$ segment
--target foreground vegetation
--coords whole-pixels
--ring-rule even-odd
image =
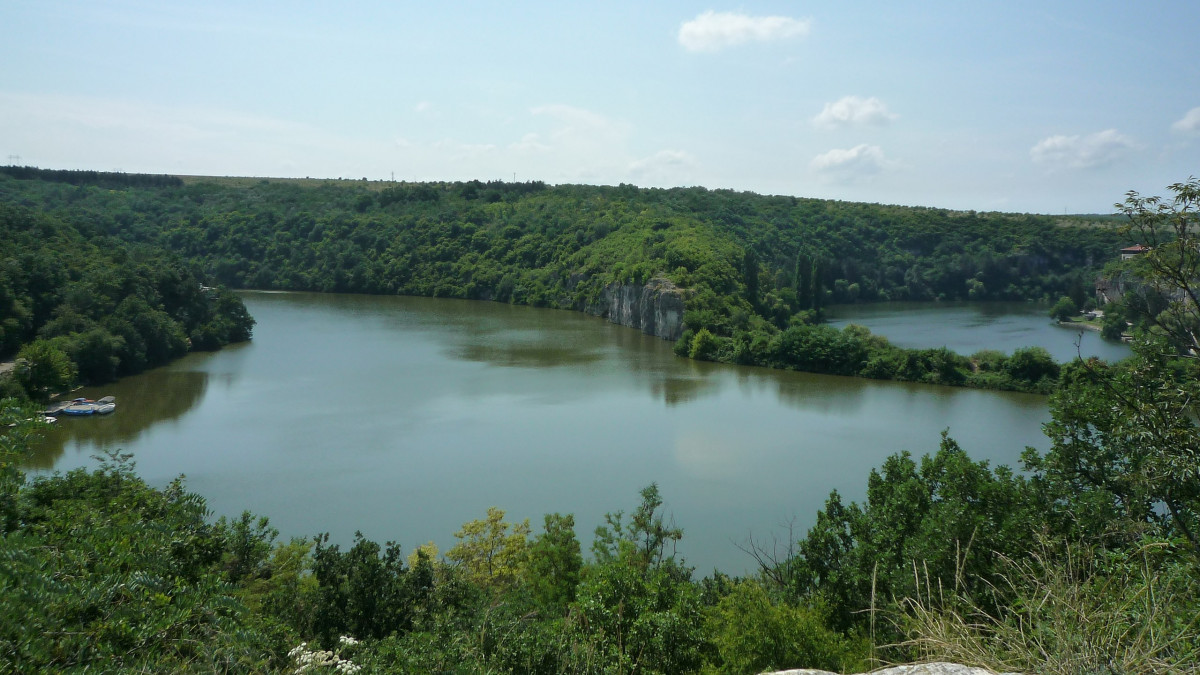
[[[84,229],[176,252],[226,287],[397,294],[481,299],[597,312],[612,288],[664,279],[684,292],[684,331],[676,353],[692,358],[876,378],[1047,392],[1057,379],[1057,365],[1041,350],[1026,351],[1012,361],[1004,354],[957,355],[945,350],[902,350],[860,328],[840,332],[818,325],[827,304],[895,300],[1051,300],[1067,294],[1081,305],[1090,295],[1095,274],[1124,241],[1113,228],[1078,219],[860,204],[692,188],[672,190],[492,182],[406,184],[330,181],[316,185],[286,181],[181,181],[167,177],[0,168],[0,202],[18,204]]]
[[[1200,183],[1174,185],[1175,199],[1161,204],[1130,196],[1131,226],[1166,232],[1142,265],[1146,286],[1170,292],[1139,334],[1132,359],[1119,364],[1084,361],[1064,365],[1050,403],[1049,452],[1026,452],[1019,472],[974,461],[950,438],[921,460],[902,451],[868,474],[865,501],[850,504],[833,492],[808,531],[744,544],[760,569],[744,579],[716,573],[698,580],[676,549],[685,533],[667,518],[657,486],[647,486],[629,511],[609,513],[585,554],[571,514],[547,514],[537,534],[528,522],[509,522],[498,508],[463,526],[445,556],[428,545],[410,549],[357,537],[345,551],[324,536],[281,542],[267,520],[252,514],[211,522],[203,498],[187,491],[181,480],[157,489],[138,478],[128,457],[113,454],[95,470],[26,479],[18,466],[37,429],[37,415],[14,399],[0,400],[0,672],[160,672],[753,673],[769,668],[814,667],[846,672],[915,659],[948,659],[1012,671],[1047,673],[1107,672],[1168,673],[1200,672],[1200,435],[1194,401],[1200,397],[1200,367],[1193,356],[1200,334],[1193,284],[1200,254],[1194,235]]]
[[[459,542],[442,556],[430,545],[407,549],[358,537],[347,550],[329,543],[329,535],[281,542],[267,520],[249,514],[211,522],[204,501],[177,481],[161,489],[144,484],[125,457],[112,456],[97,469],[23,480],[15,464],[35,423],[4,400],[3,479],[0,507],[0,672],[359,672],[554,673],[751,673],[774,667],[814,667],[854,673],[884,662],[941,658],[1023,672],[1190,672],[1200,660],[1200,627],[1194,609],[1200,601],[1200,493],[1196,455],[1200,441],[1188,401],[1198,394],[1195,365],[1177,363],[1161,343],[1146,343],[1127,365],[1071,364],[1052,402],[1051,451],[1026,455],[1022,473],[973,461],[949,438],[920,461],[901,452],[870,473],[863,503],[846,503],[834,492],[805,536],[746,542],[760,572],[742,579],[715,574],[698,580],[675,548],[687,538],[664,514],[658,489],[649,485],[630,511],[610,513],[585,556],[572,515],[548,514],[535,534],[528,521],[511,522],[496,508],[454,533]]]

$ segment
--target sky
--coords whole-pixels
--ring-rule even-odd
[[[1200,2],[853,1],[704,3],[684,2],[296,2],[3,0],[0,4],[0,163],[52,168],[183,174],[425,181],[478,179],[745,190],[759,193],[974,210],[1049,213],[1109,213],[1130,189],[1155,196],[1200,171]]]

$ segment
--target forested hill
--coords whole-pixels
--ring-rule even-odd
[[[150,244],[180,253],[224,285],[246,288],[399,294],[468,298],[577,309],[595,304],[610,284],[640,285],[659,275],[685,291],[685,339],[680,352],[703,358],[796,367],[770,342],[788,328],[815,322],[822,306],[833,303],[897,300],[969,299],[974,300],[1055,299],[1068,294],[1080,302],[1090,293],[1096,270],[1115,255],[1122,242],[1112,227],[1083,219],[1018,214],[982,213],[771,196],[701,188],[649,189],[527,183],[403,183],[229,179],[155,180],[151,177],[119,181],[101,173],[92,185],[74,173],[9,168],[0,172],[0,201],[22,204],[132,242]],[[697,350],[689,342],[702,330],[716,340]],[[866,361],[834,370],[859,374]]]
[[[75,217],[69,220],[18,204],[0,203],[0,361],[16,357],[15,377],[0,377],[0,395],[43,399],[79,383],[101,383],[165,363],[191,350],[213,350],[231,342],[249,339],[254,322],[239,298],[227,290],[201,285],[212,282],[178,257],[150,245],[125,243]]]
[[[72,185],[60,173],[82,182],[91,172],[17,172],[10,166],[0,178],[0,199],[55,211],[130,241],[151,241],[204,263],[220,282],[236,287],[453,296],[571,307],[596,286],[591,279],[643,282],[660,271],[682,287],[744,296],[770,318],[830,302],[951,299],[1045,299],[1090,289],[1092,269],[1111,259],[1121,240],[1111,229],[1063,217],[967,212],[793,198],[691,188],[664,190],[632,187],[547,186],[541,183],[454,183],[404,184],[328,181],[309,187],[294,181],[158,181],[126,179],[128,187],[113,190],[108,174],[97,174],[93,184]]]

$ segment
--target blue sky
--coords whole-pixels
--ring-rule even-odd
[[[410,3],[406,2],[73,2],[5,0],[0,15],[0,161],[48,167],[195,174],[430,180],[494,179],[671,187],[695,185],[778,194],[967,209],[1053,213],[1106,212],[1131,189],[1154,195],[1200,171],[1200,2],[753,2],[729,5],[685,2]]]

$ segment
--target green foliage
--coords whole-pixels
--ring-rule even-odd
[[[526,570],[527,586],[534,602],[551,615],[562,615],[575,598],[583,564],[580,544],[574,533],[574,517],[571,513],[565,516],[556,513],[545,515],[544,532],[538,535],[529,547],[529,560]]]
[[[690,581],[690,572],[672,560],[647,569],[633,546],[623,546],[617,557],[589,568],[579,589],[576,607],[580,617],[574,627],[580,641],[591,646],[601,672],[656,673],[674,673],[694,670],[701,665],[704,636],[702,630],[702,611],[698,589]]]
[[[19,380],[28,395],[41,398],[65,390],[77,377],[86,383],[98,383],[167,363],[189,351],[188,335],[192,337],[191,349],[215,349],[230,342],[249,339],[254,323],[239,298],[225,290],[203,288],[200,277],[186,264],[150,245],[125,243],[100,233],[92,223],[72,221],[75,212],[54,213],[0,203],[0,326],[0,359],[29,348],[25,378]]]
[[[892,457],[869,481],[867,504],[844,506],[835,492],[795,555],[779,561],[757,549],[765,577],[799,597],[827,598],[838,626],[862,626],[869,596],[871,618],[879,605],[896,620],[881,633],[896,644],[894,658],[947,659],[987,665],[998,670],[1053,672],[1191,672],[1200,650],[1200,625],[1193,610],[1200,598],[1197,532],[1200,528],[1200,434],[1195,407],[1200,372],[1191,356],[1179,358],[1197,334],[1189,328],[1196,306],[1170,298],[1187,296],[1195,274],[1178,274],[1195,252],[1167,245],[1163,257],[1138,261],[1151,293],[1129,294],[1112,315],[1154,316],[1135,342],[1134,357],[1116,365],[1092,359],[1063,366],[1060,384],[1051,398],[1050,450],[1043,455],[1029,448],[1024,455],[1025,480],[1002,468],[992,473],[965,460],[946,438],[937,456],[922,461],[920,471],[907,455]],[[1030,348],[1008,358],[992,353],[975,354],[976,378],[1009,378],[1033,384],[1059,377],[1058,366],[1042,351]],[[1135,223],[1151,227],[1170,222],[1179,228],[1176,241],[1187,241],[1198,185],[1172,185],[1178,196],[1171,204],[1131,196],[1127,212]]]
[[[231,583],[243,585],[257,577],[266,577],[271,575],[272,571],[268,564],[274,541],[279,532],[269,525],[269,520],[265,517],[256,518],[248,511],[244,511],[238,519],[231,521],[222,516],[215,525],[225,540],[223,563],[227,577]]]
[[[1038,347],[1018,348],[1007,361],[1004,367],[1004,371],[1015,380],[1025,383],[1036,390],[1041,385],[1043,390],[1049,389],[1052,381],[1058,378],[1060,368],[1053,358],[1044,348]]]
[[[317,596],[313,613],[313,632],[324,646],[331,648],[342,634],[365,638],[380,638],[411,629],[416,618],[418,607],[427,603],[429,594],[428,569],[412,575],[406,567],[399,546],[389,542],[384,548],[356,533],[354,545],[343,554],[336,545],[329,546],[327,534],[317,538],[313,556],[313,574],[317,581]]]
[[[1128,219],[1121,231],[1126,237],[1136,237],[1137,243],[1148,246],[1150,250],[1138,256],[1127,271],[1137,280],[1142,292],[1128,293],[1124,303],[1132,321],[1150,326],[1168,337],[1173,347],[1181,353],[1194,353],[1200,349],[1200,288],[1196,285],[1200,276],[1200,198],[1200,179],[1193,177],[1187,181],[1169,186],[1174,195],[1168,200],[1157,197],[1142,198],[1137,192],[1129,192],[1125,201],[1114,206]]]
[[[720,345],[719,340],[705,328],[701,328],[691,339],[687,355],[691,358],[697,360],[714,360]]]
[[[344,553],[324,536],[279,544],[267,520],[247,514],[211,523],[203,500],[175,481],[161,490],[147,486],[119,456],[94,471],[25,479],[17,464],[37,426],[32,410],[0,400],[0,671],[293,672],[299,650],[335,648],[376,672],[599,673],[751,672],[768,667],[866,668],[870,641],[890,659],[949,658],[1028,672],[1179,672],[1192,668],[1200,649],[1197,535],[1200,519],[1197,365],[1180,355],[1195,338],[1194,305],[1157,293],[1130,294],[1115,315],[1135,319],[1143,339],[1129,363],[1056,365],[1042,349],[978,353],[967,360],[944,349],[905,350],[855,325],[840,331],[814,324],[826,302],[891,298],[1068,296],[1078,303],[1080,255],[1107,256],[1107,233],[1045,230],[1037,217],[967,214],[712,192],[492,183],[398,185],[376,193],[359,184],[305,189],[265,181],[250,187],[129,183],[101,191],[94,176],[72,186],[36,175],[0,178],[0,197],[42,208],[1,206],[0,306],[0,354],[24,353],[16,383],[41,396],[74,380],[132,373],[194,349],[249,337],[253,321],[229,292],[200,288],[198,274],[144,244],[180,251],[229,284],[472,297],[585,309],[602,305],[606,287],[667,278],[684,290],[687,329],[676,350],[700,358],[936,383],[1057,391],[1051,399],[1050,451],[1025,453],[1025,475],[971,460],[946,434],[933,456],[894,455],[869,475],[865,501],[846,504],[835,490],[806,536],[781,552],[749,545],[761,568],[757,579],[735,580],[719,574],[696,582],[676,549],[684,533],[666,517],[657,484],[646,487],[633,514],[608,513],[584,562],[571,516],[546,515],[544,532],[530,541],[528,523],[507,523],[499,508],[464,526],[446,565],[419,548],[406,566],[399,546],[357,538]],[[1179,185],[1170,205],[1134,196],[1127,204],[1135,226],[1185,225],[1145,260],[1147,283],[1187,295],[1189,240],[1195,182]]]
[[[524,575],[528,562],[528,538],[530,528],[528,520],[513,524],[504,521],[505,511],[495,507],[489,507],[486,519],[466,522],[454,536],[460,541],[446,553],[446,557],[460,566],[469,581],[479,586],[498,591],[512,586]]]
[[[544,532],[525,548],[524,524],[507,527],[501,510],[491,509],[488,519],[465,525],[460,552],[474,550],[457,565],[440,565],[419,548],[409,567],[395,544],[381,546],[358,535],[348,551],[329,544],[328,536],[277,544],[268,520],[248,514],[208,524],[205,502],[176,481],[161,491],[138,479],[124,457],[114,457],[97,471],[48,476],[25,485],[13,459],[24,453],[31,422],[0,427],[5,526],[0,542],[0,648],[4,671],[37,673],[87,670],[165,672],[279,672],[299,667],[301,654],[333,664],[325,649],[365,667],[388,671],[578,673],[628,672],[661,673],[698,669],[705,640],[699,587],[668,549],[682,533],[664,521],[656,487],[650,486],[627,526],[621,526],[613,558],[584,566],[570,516],[548,515]],[[495,561],[519,548],[524,561],[519,580],[475,574],[466,560],[484,561],[491,541]],[[0,404],[0,422],[19,421],[31,412],[8,400]]]
[[[25,474],[20,468],[21,461],[28,452],[29,445],[36,437],[39,430],[35,407],[15,397],[0,398],[0,535],[6,535],[17,529],[19,516],[18,505],[19,492],[25,480]]]
[[[1200,388],[1193,362],[1180,363],[1172,359],[1167,343],[1160,341],[1137,343],[1134,358],[1116,366],[1092,361],[1069,366],[1062,389],[1051,398],[1052,421],[1045,427],[1053,447],[1044,457],[1028,451],[1025,456],[1026,468],[1035,471],[1061,528],[1078,535],[1102,539],[1137,539],[1148,525],[1165,536],[1180,537],[1194,549],[1200,548],[1200,437],[1193,406]]]
[[[580,618],[574,628],[579,639],[590,646],[603,672],[658,673],[686,672],[700,667],[704,637],[700,627],[702,616],[699,588],[690,581],[691,570],[676,558],[675,546],[683,535],[683,530],[668,522],[662,511],[663,502],[656,483],[641,490],[641,502],[626,524],[620,511],[606,515],[606,525],[597,528],[593,548],[595,564],[586,569],[575,606]]]
[[[76,366],[79,376],[89,382],[107,382],[115,379],[121,362],[119,354],[124,348],[125,342],[123,338],[115,336],[100,328],[94,328],[84,332],[70,335],[66,340],[67,348],[70,352],[70,359]]]
[[[1060,322],[1069,320],[1079,313],[1079,308],[1071,297],[1063,296],[1053,306],[1050,311],[1050,317]]]
[[[605,519],[606,524],[597,528],[592,549],[598,562],[612,561],[624,556],[630,561],[643,568],[658,567],[668,561],[675,561],[676,543],[682,539],[683,531],[672,523],[668,524],[661,510],[663,503],[657,484],[653,483],[640,491],[642,500],[627,524],[623,522],[624,511],[606,514]]]
[[[41,477],[20,491],[18,527],[0,539],[0,649],[14,673],[77,671],[101,664],[106,670],[188,671],[192,670],[250,672],[267,668],[280,645],[254,623],[215,568],[221,556],[221,536],[206,520],[204,499],[184,491],[178,480],[160,492],[144,484],[119,457],[94,472],[74,471],[64,476]]]
[[[1120,307],[1113,304],[1105,305],[1101,334],[1105,339],[1116,340],[1121,340],[1128,329],[1128,324]]]
[[[290,542],[277,544],[269,551],[269,558],[250,567],[253,571],[240,579],[235,595],[251,612],[262,617],[265,623],[275,626],[283,626],[291,635],[314,636],[313,624],[318,593],[318,581],[312,573],[313,566],[312,553],[315,543],[311,540],[293,538]],[[260,534],[274,536],[274,532],[252,531],[248,549],[258,555],[258,542],[267,539],[256,536]],[[229,545],[222,560],[227,575],[230,568],[230,562],[247,559],[236,555]]]
[[[47,400],[50,395],[66,391],[74,380],[76,375],[76,366],[64,352],[50,341],[39,339],[25,346],[18,352],[15,372],[17,380],[32,397],[40,401]]]
[[[845,672],[857,672],[868,667],[866,641],[846,638],[829,628],[822,608],[792,605],[772,601],[764,587],[755,581],[738,583],[706,616],[706,631],[711,635],[716,651],[716,658],[709,668],[721,673],[756,673],[772,670],[805,668]]]
[[[785,330],[771,341],[769,360],[775,367],[783,367],[812,372],[821,372],[844,375],[858,374],[868,361],[868,347],[861,332],[854,330],[839,330],[823,325],[796,325]]]
[[[805,538],[796,545],[798,557],[780,560],[769,552],[755,551],[766,576],[789,598],[821,597],[829,604],[831,625],[843,630],[863,625],[873,611],[891,600],[915,593],[913,565],[919,565],[936,578],[952,579],[960,571],[977,588],[987,584],[994,573],[992,563],[996,552],[1017,554],[1031,544],[1034,500],[1026,481],[1005,467],[989,468],[987,462],[973,462],[954,441],[944,435],[938,452],[917,462],[907,453],[892,456],[869,476],[866,503],[845,505],[835,490]]]
[[[36,180],[67,183],[73,185],[91,185],[107,188],[122,188],[134,186],[143,187],[177,187],[182,185],[183,181],[177,177],[171,176],[147,174],[129,174],[122,172],[101,172],[85,170],[52,170],[33,167],[11,166],[0,166],[0,172],[19,180]]]
[[[212,351],[230,343],[245,341],[250,338],[254,321],[249,315],[240,299],[227,290],[218,289],[212,292],[213,305],[210,311],[192,332],[190,338],[193,348],[202,351]]]
[[[682,333],[680,337],[673,346],[673,353],[678,356],[683,357],[690,357],[691,349],[694,336],[693,332],[689,329],[685,329]]]
[[[1079,293],[1094,277],[1089,261],[1109,259],[1122,239],[1113,231],[1040,216],[951,211],[768,196],[693,188],[670,190],[496,182],[375,184],[352,181],[305,184],[290,181],[126,182],[117,189],[97,189],[95,178],[64,185],[55,173],[22,172],[19,180],[0,175],[0,202],[27,204],[66,220],[79,230],[173,251],[228,287],[420,295],[492,300],[603,313],[613,292],[623,286],[670,283],[684,300],[684,327],[692,335],[677,351],[704,359],[857,375],[871,359],[868,376],[1003,388],[1039,388],[1010,378],[973,378],[961,363],[948,368],[937,355],[878,350],[861,363],[855,352],[826,365],[822,359],[834,338],[822,334],[778,336],[791,327],[820,321],[823,307],[833,302],[954,299],[1043,299]],[[95,323],[125,341],[119,371],[139,359],[140,343],[126,326],[109,325],[88,293],[115,298],[103,277],[80,286],[72,312],[53,317],[21,283],[9,291],[0,272],[0,308],[12,308],[0,330],[0,348],[28,341],[30,330],[54,320],[56,334],[85,333]],[[248,322],[222,309],[223,320],[196,311],[190,324],[166,306],[162,309],[183,325],[193,349],[208,349],[249,336]],[[37,270],[36,285],[65,283],[52,260],[38,266],[12,266],[15,271]]]

